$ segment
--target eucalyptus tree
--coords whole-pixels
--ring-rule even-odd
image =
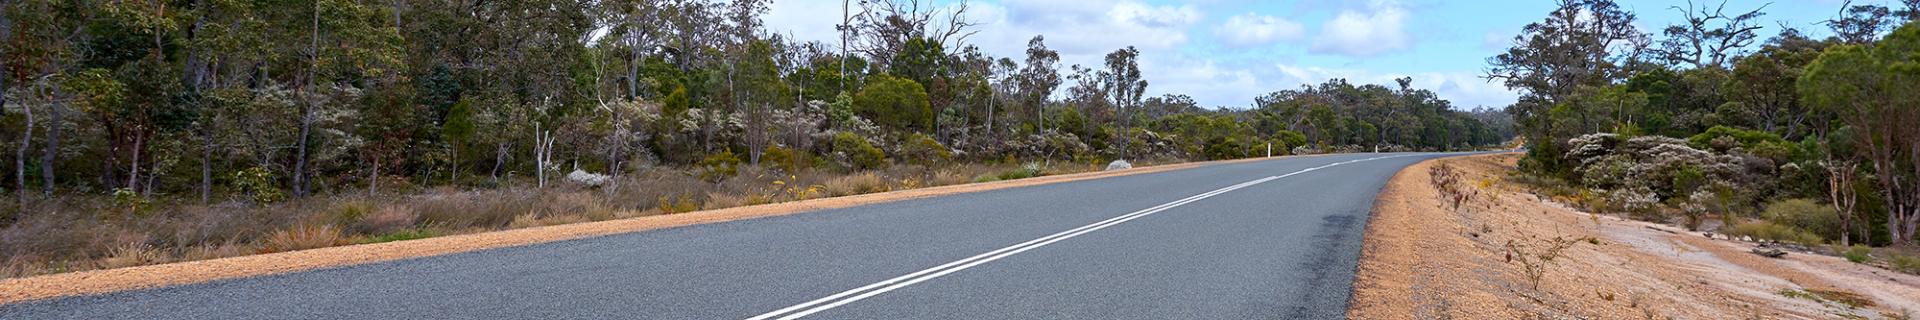
[[[1105,70],[1101,72],[1102,82],[1102,89],[1112,101],[1112,105],[1116,112],[1116,119],[1121,128],[1118,134],[1118,156],[1123,159],[1129,156],[1128,151],[1131,145],[1129,140],[1131,120],[1131,112],[1138,107],[1148,83],[1143,77],[1138,67],[1139,51],[1131,45],[1125,48],[1117,50],[1105,56]]]

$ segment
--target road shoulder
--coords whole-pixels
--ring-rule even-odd
[[[1467,318],[1471,319],[1641,317],[1686,319],[1884,317],[1920,311],[1920,277],[1854,265],[1835,257],[1796,253],[1784,259],[1769,259],[1746,253],[1749,244],[1706,237],[1667,226],[1581,212],[1539,197],[1503,180],[1519,156],[1511,153],[1428,160],[1401,170],[1381,193],[1368,226],[1347,317],[1355,319]],[[1430,169],[1443,162],[1463,173],[1462,182],[1472,196],[1456,211],[1435,186]],[[1523,266],[1557,238],[1572,242],[1552,263],[1545,263],[1536,285]]]

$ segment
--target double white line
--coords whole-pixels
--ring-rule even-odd
[[[1290,173],[1248,181],[1126,214],[1098,222],[988,252],[882,281],[752,317],[747,320],[782,319],[796,319],[945,275],[1080,235],[1232,191],[1270,181],[1325,168],[1364,161],[1409,156],[1405,155],[1394,155],[1339,162],[1305,169]]]

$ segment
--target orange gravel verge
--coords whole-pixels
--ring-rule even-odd
[[[404,241],[346,246],[155,265],[56,274],[0,280],[0,305],[18,302],[68,296],[106,293],[300,271],[576,239],[622,233],[771,216],[955,194],[1140,174],[1186,169],[1210,165],[1287,158],[1275,157],[1162,165],[1107,172],[1092,172],[992,182],[955,185],[683,213],[448,236]]]
[[[1753,244],[1705,237],[1676,227],[1585,213],[1531,194],[1524,187],[1502,181],[1519,157],[1511,153],[1435,159],[1409,166],[1394,176],[1379,196],[1369,222],[1348,311],[1350,319],[1518,319],[1522,318],[1635,319],[1779,319],[1898,318],[1902,313],[1920,312],[1920,276],[1896,273],[1817,254],[1793,253],[1779,260],[1746,253]],[[1508,242],[1537,247],[1556,237],[1579,240],[1548,268],[1535,289],[1507,249]],[[1447,163],[1465,174],[1463,181],[1478,194],[1456,211],[1444,203],[1427,170],[1439,163]],[[1836,297],[1854,297],[1870,305],[1851,306],[1836,302]]]

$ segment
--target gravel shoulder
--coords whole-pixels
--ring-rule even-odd
[[[1797,253],[1776,260],[1748,253],[1754,244],[1710,238],[1669,226],[1586,213],[1540,198],[1502,179],[1520,155],[1497,154],[1431,160],[1405,168],[1390,181],[1376,202],[1356,276],[1348,317],[1355,319],[1431,319],[1596,318],[1749,319],[1899,318],[1902,314],[1920,313],[1920,277],[1856,264],[1837,257]],[[1465,172],[1464,181],[1476,195],[1455,211],[1432,184],[1429,169],[1442,161]],[[1555,238],[1574,240],[1573,245],[1546,267],[1536,289],[1519,262],[1530,249],[1544,246]],[[1510,247],[1517,245],[1523,248],[1517,255]]]
[[[684,226],[782,215],[821,210],[956,194],[1186,169],[1209,165],[1266,160],[1276,157],[1163,165],[1112,171],[1049,176],[1015,180],[936,187],[675,214],[450,236],[384,243],[368,244],[155,265],[57,274],[0,280],[0,305],[59,297],[97,294],[311,270],[543,243]]]

